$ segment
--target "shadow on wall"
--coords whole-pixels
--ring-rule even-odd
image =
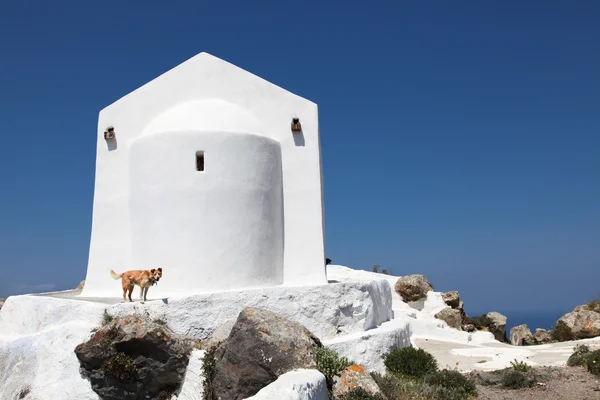
[[[298,132],[293,134],[294,140],[296,146],[305,146],[305,139],[303,134],[302,131]]]
[[[107,140],[106,142],[108,151],[112,151],[117,149],[117,139],[115,138],[116,139]]]

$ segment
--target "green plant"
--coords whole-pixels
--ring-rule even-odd
[[[503,373],[501,383],[503,387],[510,389],[518,389],[522,388],[531,387],[535,384],[535,379],[531,378],[522,372],[510,369]]]
[[[125,353],[119,352],[114,356],[104,362],[101,369],[104,373],[112,376],[122,381],[132,380],[137,374],[138,370],[134,363],[133,359]]]
[[[596,350],[596,351],[589,353],[586,357],[587,364],[587,368],[589,372],[595,375],[600,375],[600,350]]]
[[[380,268],[380,265],[376,264],[374,266],[373,264],[372,270],[373,272],[378,273]]]
[[[589,346],[582,344],[580,344],[575,347],[573,352],[567,361],[567,366],[582,366],[586,365],[586,358],[589,354],[591,352]]]
[[[215,368],[216,362],[215,355],[218,348],[218,344],[207,350],[203,359],[203,363],[202,367],[204,379],[203,384],[203,393],[202,400],[219,400],[212,384],[214,378],[215,372]]]
[[[348,393],[340,397],[336,397],[336,400],[385,400],[385,398],[379,394],[372,394],[368,392],[364,389],[360,387],[348,391]]]
[[[473,398],[473,399],[477,397],[466,395],[463,391],[439,386],[434,386],[424,385],[422,391],[423,395],[428,399],[437,400],[465,400]]]
[[[330,390],[333,386],[333,378],[352,364],[345,358],[338,355],[335,351],[325,347],[321,347],[316,349],[316,358],[317,368],[326,378],[327,385]]]
[[[472,317],[467,317],[466,320],[466,324],[471,324],[475,326],[475,328],[480,330],[484,328],[489,328],[493,323],[492,319],[491,319],[485,314],[481,314],[483,315]]]
[[[515,359],[515,360],[510,362],[512,369],[516,371],[523,372],[527,372],[531,370],[531,366],[524,362],[520,361],[518,361]]]
[[[412,347],[405,347],[403,348],[395,348],[390,353],[385,356],[384,364],[389,372],[413,377],[422,377],[431,372],[437,371],[437,361],[431,354],[421,349],[416,349]]]
[[[451,370],[446,370],[431,372],[425,376],[424,381],[428,386],[439,386],[463,396],[462,398],[473,396],[477,396],[476,384],[457,371]]]
[[[594,311],[600,313],[600,298],[597,298],[592,300],[587,304],[589,310]]]
[[[379,387],[381,391],[388,400],[429,400],[422,392],[422,383],[414,381],[413,379],[401,376],[389,374],[383,375],[372,373],[371,375]]]

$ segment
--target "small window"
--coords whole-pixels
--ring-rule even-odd
[[[199,151],[197,152],[196,153],[196,170],[199,171],[204,171],[204,152],[200,151]]]

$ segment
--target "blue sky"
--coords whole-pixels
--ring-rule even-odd
[[[327,256],[336,263],[367,269],[376,262],[395,274],[424,273],[439,290],[459,290],[469,311],[567,310],[600,294],[600,40],[600,4],[592,1],[432,2],[204,2],[200,1],[142,2],[60,2],[4,2],[0,7],[0,240],[0,297],[22,292],[72,288],[85,276],[91,225],[95,159],[95,138],[98,112],[122,96],[196,54],[205,50],[319,104],[325,186]]]

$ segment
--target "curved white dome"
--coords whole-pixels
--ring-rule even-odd
[[[162,132],[185,131],[210,131],[233,132],[244,132],[257,134],[262,136],[264,131],[261,122],[252,113],[236,104],[220,99],[213,98],[202,100],[185,102],[177,105],[167,110],[159,115],[147,125],[141,136],[151,135]]]

